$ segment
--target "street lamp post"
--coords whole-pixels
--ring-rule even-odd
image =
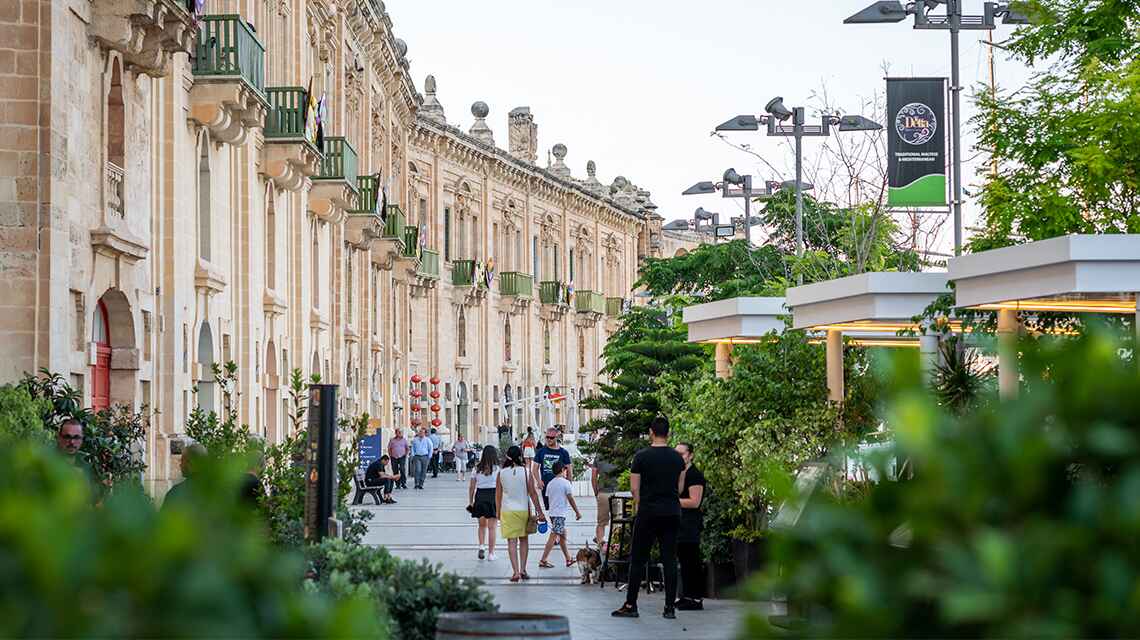
[[[720,184],[709,181],[698,182],[684,191],[681,195],[706,195],[715,193],[720,189],[724,198],[743,198],[745,211],[743,223],[746,242],[751,246],[751,236],[750,229],[754,222],[751,213],[751,200],[764,201],[769,200],[775,191],[779,189],[779,184],[766,183],[764,187],[757,189],[753,187],[753,175],[739,175],[734,168],[729,168],[724,173]],[[741,187],[737,190],[730,189],[732,185]]]
[[[909,14],[914,16],[914,28],[926,30],[949,30],[951,46],[952,154],[953,173],[952,177],[955,254],[960,256],[963,238],[961,167],[962,163],[960,106],[962,89],[960,77],[959,33],[963,30],[993,30],[996,26],[996,18],[1003,17],[1003,24],[1029,24],[1029,17],[1010,9],[1009,5],[996,2],[985,2],[983,15],[964,15],[962,11],[962,0],[921,0],[904,5],[896,0],[881,0],[871,5],[845,20],[844,24],[877,24],[903,22]],[[939,5],[946,5],[945,15],[933,15],[929,12]]]
[[[740,115],[715,127],[717,132],[738,131],[758,131],[761,124],[766,125],[768,136],[793,137],[795,142],[796,177],[795,181],[796,199],[795,225],[796,229],[796,249],[797,257],[802,257],[804,250],[803,205],[803,192],[811,187],[803,182],[802,169],[803,137],[827,137],[831,135],[831,127],[838,125],[841,132],[882,130],[882,126],[867,118],[857,115],[843,115],[823,114],[818,125],[806,125],[806,111],[804,107],[787,108],[783,103],[783,97],[776,97],[765,106],[766,115]],[[780,124],[791,119],[791,125]]]

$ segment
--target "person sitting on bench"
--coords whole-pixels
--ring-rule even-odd
[[[391,497],[395,481],[400,477],[392,470],[391,460],[388,455],[383,455],[381,458],[369,464],[365,472],[365,485],[374,487],[378,486],[382,487],[381,503],[386,504],[396,504],[396,501]]]

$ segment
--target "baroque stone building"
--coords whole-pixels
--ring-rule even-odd
[[[413,417],[410,377],[438,378],[443,426],[482,440],[494,424],[532,425],[531,408],[517,400],[554,392],[581,398],[597,385],[602,346],[631,294],[639,261],[683,240],[667,239],[648,193],[623,178],[602,185],[591,161],[585,180],[572,177],[565,145],[554,145],[552,165],[537,165],[537,124],[526,106],[507,114],[506,150],[497,146],[485,103],[472,105],[474,124],[465,131],[449,123],[430,75],[421,94],[411,79],[406,53],[381,0],[207,0],[205,15],[193,16],[184,0],[13,0],[0,9],[0,349],[0,383],[43,368],[65,375],[93,408],[122,403],[155,411],[146,446],[149,480],[160,491],[178,467],[172,449],[193,406],[220,409],[223,401],[212,365],[234,361],[239,386],[230,397],[244,423],[271,442],[289,432],[287,379],[293,369],[339,385],[342,416],[368,412],[383,429],[432,419],[425,401]],[[323,139],[317,141],[308,103],[320,95]],[[570,402],[563,402],[557,420],[566,423]]]

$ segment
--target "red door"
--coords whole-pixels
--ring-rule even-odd
[[[110,380],[111,348],[109,336],[108,315],[104,303],[100,300],[95,313],[93,331],[96,352],[95,363],[92,369],[92,409],[96,411],[109,407],[110,401]]]

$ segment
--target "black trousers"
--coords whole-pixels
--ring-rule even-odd
[[[632,606],[636,606],[641,584],[646,575],[647,566],[654,541],[658,542],[662,566],[664,570],[665,592],[665,608],[673,608],[676,598],[678,573],[677,568],[677,538],[680,521],[680,516],[648,516],[638,515],[635,519],[631,544],[632,552],[626,602]]]
[[[407,456],[393,459],[394,473],[400,477],[395,486],[406,489],[407,487],[407,471],[406,467],[407,463]]]
[[[704,596],[705,577],[702,568],[700,542],[677,542],[677,553],[680,564],[682,597],[697,600],[702,600]]]
[[[433,478],[438,477],[439,467],[439,457],[438,450],[432,453],[430,458],[428,470],[432,475]]]

